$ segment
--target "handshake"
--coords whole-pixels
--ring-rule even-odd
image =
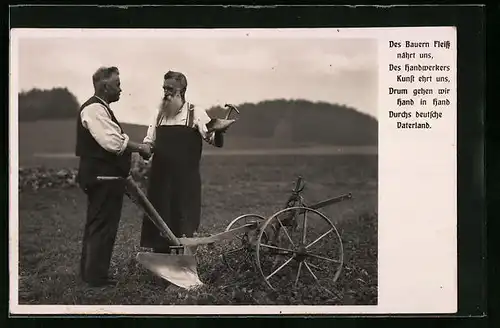
[[[153,151],[153,149],[152,145],[145,143],[138,143],[131,141],[129,141],[128,146],[129,151],[133,152],[137,152],[144,160],[148,160],[152,155]]]
[[[149,160],[151,157],[153,153],[153,148],[152,146],[148,144],[143,143],[141,144],[140,144],[138,148],[138,152],[143,159],[145,160]]]

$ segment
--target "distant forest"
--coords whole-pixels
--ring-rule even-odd
[[[346,106],[321,102],[312,102],[304,100],[293,100],[278,99],[255,103],[246,103],[238,105],[240,111],[239,120],[231,130],[232,136],[246,138],[270,138],[276,140],[285,140],[302,143],[354,146],[376,145],[378,138],[378,121],[373,117]],[[76,97],[66,88],[55,88],[48,90],[33,89],[19,94],[19,121],[64,120],[75,118],[80,105]],[[211,117],[223,117],[226,110],[220,107],[214,107],[208,110]],[[131,128],[138,129],[132,124],[125,124]]]
[[[48,90],[32,89],[26,92],[19,93],[18,100],[18,109],[19,121],[55,120],[75,118],[80,105],[76,97],[66,88],[55,88]]]

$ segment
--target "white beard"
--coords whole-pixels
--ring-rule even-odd
[[[162,100],[160,107],[160,112],[167,117],[171,117],[177,114],[182,107],[182,103],[180,99],[174,98],[173,100],[169,101],[165,99]]]

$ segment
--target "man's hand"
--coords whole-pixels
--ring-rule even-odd
[[[144,143],[138,143],[130,141],[129,142],[127,146],[127,147],[130,151],[134,152],[138,152],[141,156],[141,157],[145,159],[149,159],[151,157],[152,153],[152,149],[151,145]]]
[[[205,125],[207,128],[209,133],[214,132],[212,131],[221,132],[226,132],[229,127],[230,126],[236,121],[232,119],[231,120],[225,119],[213,119]]]
[[[217,134],[217,132],[221,134],[222,134],[226,133],[229,127],[230,126],[226,127],[220,130],[216,131]]]
[[[141,144],[139,148],[139,153],[141,157],[145,160],[148,160],[152,155],[152,149],[151,145],[147,144]]]

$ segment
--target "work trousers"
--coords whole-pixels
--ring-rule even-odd
[[[125,187],[124,181],[119,181],[102,181],[84,189],[88,200],[87,215],[83,238],[81,260],[81,276],[83,280],[89,282],[108,278],[108,273],[113,249],[121,216]]]

